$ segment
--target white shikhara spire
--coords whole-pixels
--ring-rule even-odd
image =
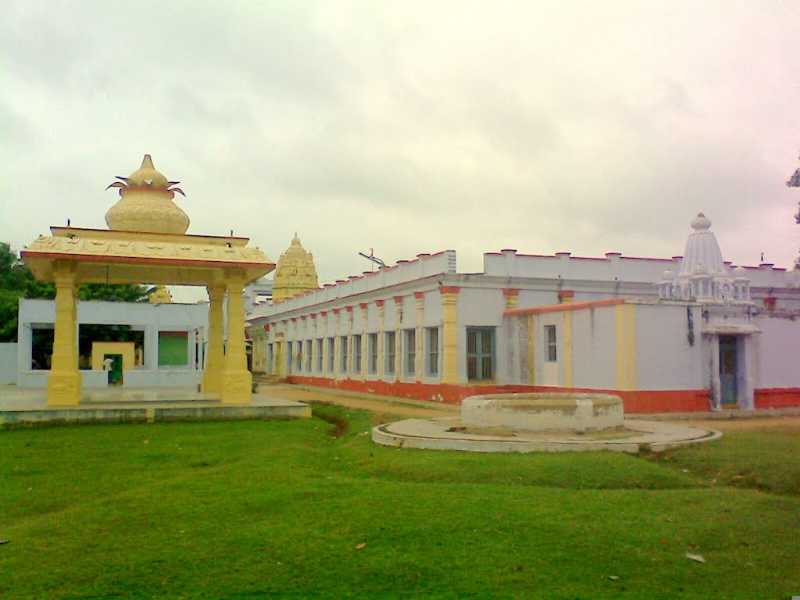
[[[683,258],[677,275],[670,270],[665,271],[662,279],[658,284],[660,298],[670,300],[690,300],[707,303],[750,302],[750,288],[749,281],[744,275],[744,270],[740,268],[732,270],[724,263],[719,245],[711,229],[711,222],[701,211],[691,223],[692,231],[687,240]]]

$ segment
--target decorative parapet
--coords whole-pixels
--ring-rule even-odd
[[[249,318],[269,317],[273,315],[328,302],[440,274],[455,273],[456,254],[454,250],[447,250],[433,254],[420,254],[414,259],[357,276],[352,276],[346,280],[339,280],[334,284],[325,284],[322,288],[307,292],[282,302],[277,305],[257,305]]]

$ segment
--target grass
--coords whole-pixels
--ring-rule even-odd
[[[390,449],[376,446],[368,439],[371,414],[318,405],[314,420],[292,421],[89,426],[5,431],[0,434],[0,537],[11,541],[0,547],[0,598],[124,598],[393,597],[405,594],[418,597],[675,598],[787,598],[800,592],[800,556],[796,550],[800,519],[800,440],[796,433],[731,432],[718,442],[650,458],[604,453],[537,455],[487,455]],[[704,565],[685,559],[686,552],[704,555]]]

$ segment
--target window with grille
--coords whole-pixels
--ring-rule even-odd
[[[331,337],[328,340],[328,354],[327,367],[328,373],[332,374],[334,372],[335,362],[335,338]]]
[[[395,332],[386,332],[385,335],[385,374],[390,375],[395,373],[395,365],[396,339]]]
[[[340,359],[340,372],[345,374],[348,370],[348,336],[341,336],[340,339],[341,348]]]
[[[495,367],[494,345],[495,341],[495,332],[493,327],[467,327],[467,369],[468,379],[472,381],[484,381],[493,379]]]
[[[271,373],[273,369],[273,343],[269,343],[267,346],[267,355],[266,372]]]
[[[430,376],[437,376],[439,369],[439,337],[438,335],[439,331],[437,327],[426,328],[427,340],[427,374]]]
[[[415,350],[416,340],[416,333],[415,329],[408,329],[404,331],[405,358],[404,356],[405,370],[406,375],[415,375],[415,364],[416,354]]]
[[[287,349],[287,354],[286,358],[287,368],[287,373],[291,373],[293,370],[293,357],[292,353],[293,349],[293,343],[288,341],[286,345]]]
[[[312,340],[306,340],[305,344],[306,346],[305,354],[306,356],[306,365],[305,370],[310,373],[312,370]]]
[[[324,339],[320,338],[316,340],[317,351],[316,358],[316,367],[317,371],[321,373],[323,370],[323,340]]]
[[[557,362],[557,344],[556,325],[545,325],[545,334],[544,338],[545,344],[545,356],[547,362]]]
[[[361,373],[362,358],[361,335],[353,335],[353,372],[357,373]]]
[[[370,374],[374,374],[377,372],[378,352],[378,333],[370,333],[368,339],[368,347],[369,357],[368,370]]]

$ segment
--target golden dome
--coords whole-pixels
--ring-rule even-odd
[[[280,257],[277,263],[273,282],[272,297],[273,303],[278,303],[310,290],[319,289],[318,278],[312,254],[304,249],[296,233],[289,247]]]
[[[150,154],[144,156],[140,168],[127,177],[116,177],[120,180],[111,184],[106,188],[119,188],[120,200],[106,212],[106,221],[110,229],[114,230],[143,232],[184,234],[187,230],[190,222],[188,217],[172,200],[176,192],[186,196],[181,189],[174,187],[180,182],[167,180],[164,175],[155,169]]]
[[[168,304],[173,303],[173,299],[170,291],[166,286],[160,285],[150,292],[148,299],[150,304]]]

